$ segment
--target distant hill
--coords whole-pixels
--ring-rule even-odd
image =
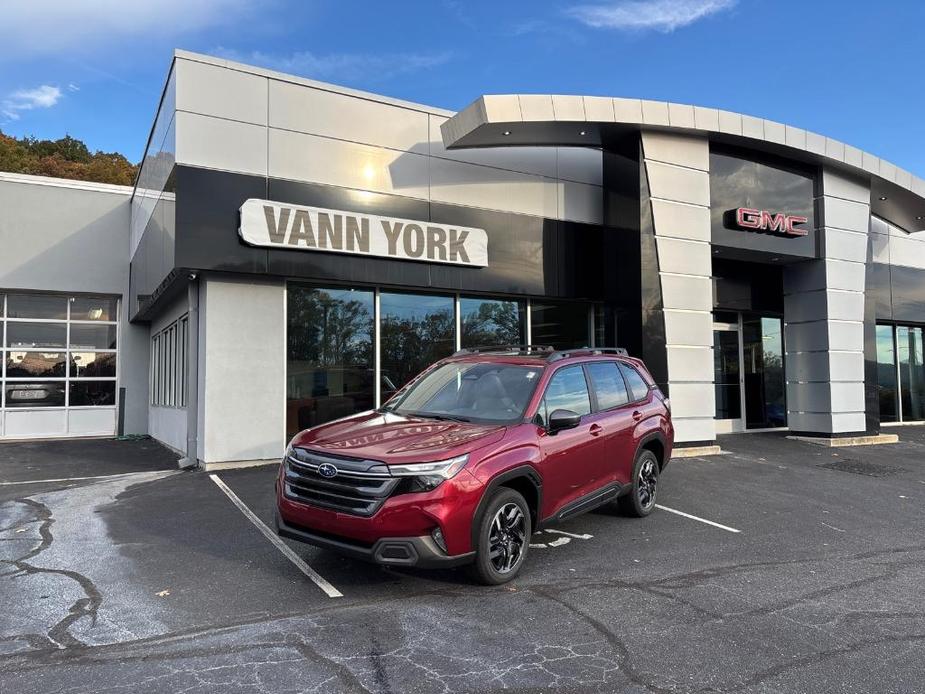
[[[138,169],[119,153],[91,152],[83,142],[68,135],[58,140],[40,140],[31,137],[15,138],[4,134],[0,130],[0,171],[132,186]]]

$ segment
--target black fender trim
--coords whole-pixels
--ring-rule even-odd
[[[643,448],[651,441],[656,440],[662,445],[663,449],[667,451],[668,447],[665,435],[662,431],[658,430],[645,435],[640,441],[635,452],[633,461],[635,462]],[[660,471],[666,467],[669,461],[667,460],[662,460],[660,467]],[[632,484],[628,485],[631,489]]]
[[[542,480],[537,470],[532,465],[524,464],[501,473],[490,480],[487,484],[473,516],[471,531],[471,545],[473,551],[477,551],[478,543],[478,530],[485,505],[491,493],[500,486],[503,486],[505,482],[524,477],[530,480],[537,492],[537,502],[535,526],[539,524],[542,505]]]

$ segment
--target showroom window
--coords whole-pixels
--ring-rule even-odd
[[[380,343],[382,376],[399,388],[432,363],[453,353],[456,348],[455,299],[451,296],[441,296],[382,292],[380,298],[380,320],[381,334]],[[391,393],[383,392],[382,396],[383,402]]]
[[[117,299],[104,297],[72,297],[54,294],[9,293],[0,297],[0,319],[2,396],[0,403],[3,409],[114,407],[116,403],[117,349]]]
[[[303,429],[375,407],[385,402],[400,388],[430,365],[462,348],[529,343],[552,344],[557,347],[587,346],[598,333],[596,318],[605,314],[590,302],[539,302],[532,300],[390,291],[377,289],[321,286],[292,282],[287,289],[287,432],[290,437]],[[170,368],[170,352],[159,345],[151,359],[156,368]],[[152,397],[169,397],[169,386],[152,381]],[[543,321],[530,337],[530,317]]]
[[[881,422],[908,422],[925,420],[925,335],[922,327],[899,325],[878,325],[876,329],[877,367]]]
[[[518,301],[461,297],[460,302],[460,315],[461,347],[466,348],[495,345],[516,345],[526,343],[526,312],[524,302]]]
[[[290,436],[306,428],[374,407],[375,393],[374,343],[374,291],[338,288],[318,288],[290,284],[287,297],[287,431]]]
[[[184,315],[152,337],[150,362],[151,366],[150,397],[150,404],[157,407],[186,408],[187,402],[188,356],[189,316]]]
[[[550,345],[558,349],[573,349],[592,345],[592,306],[587,303],[575,302],[532,301],[531,306],[531,342],[540,345]]]

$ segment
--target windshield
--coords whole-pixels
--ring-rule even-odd
[[[507,364],[459,362],[444,364],[432,370],[390,401],[383,409],[403,414],[454,420],[499,423],[515,421],[522,418],[541,374],[542,368]]]

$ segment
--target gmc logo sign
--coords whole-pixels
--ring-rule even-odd
[[[790,237],[799,237],[808,235],[809,230],[800,226],[808,221],[808,217],[781,213],[772,213],[768,211],[749,208],[737,208],[734,212],[735,227],[745,230],[763,232]]]

